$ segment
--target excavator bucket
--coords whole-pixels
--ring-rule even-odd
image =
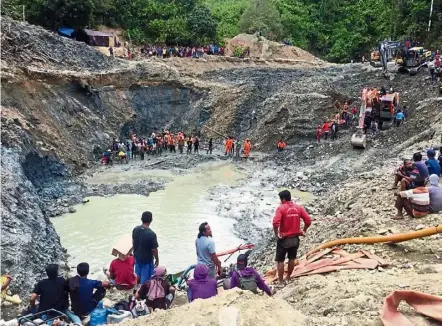
[[[366,135],[364,134],[353,134],[351,140],[351,144],[353,147],[354,148],[365,149],[367,144]]]

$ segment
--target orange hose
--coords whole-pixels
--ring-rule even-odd
[[[359,237],[340,239],[335,240],[327,242],[313,249],[306,254],[306,258],[313,254],[320,250],[344,244],[360,244],[362,243],[369,244],[387,242],[401,242],[414,239],[419,238],[430,236],[435,234],[442,233],[442,225],[435,227],[431,227],[417,231],[414,231],[400,234],[396,234],[385,236],[363,237]]]

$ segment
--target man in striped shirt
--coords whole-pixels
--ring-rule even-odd
[[[415,179],[414,182],[415,188],[409,190],[397,192],[395,194],[397,198],[395,206],[397,209],[397,214],[393,219],[403,219],[403,208],[407,214],[413,217],[422,217],[428,214],[429,212],[430,199],[428,190],[425,186],[425,179],[420,176]]]

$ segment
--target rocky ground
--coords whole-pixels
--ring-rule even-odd
[[[439,215],[430,215],[422,219],[392,220],[394,197],[390,187],[393,179],[392,172],[402,159],[431,146],[441,145],[441,97],[439,85],[429,83],[424,72],[413,77],[398,75],[386,80],[379,70],[361,64],[331,65],[315,60],[310,63],[231,59],[201,60],[191,64],[175,60],[149,60],[130,62],[106,57],[86,45],[59,37],[40,28],[2,18],[2,99],[1,103],[2,141],[2,208],[1,271],[14,274],[13,291],[27,296],[48,261],[66,263],[66,255],[49,218],[71,211],[73,205],[92,195],[110,195],[118,193],[150,193],[164,186],[160,181],[141,180],[137,183],[113,185],[88,183],[87,177],[107,169],[97,165],[97,156],[108,147],[113,137],[125,137],[130,129],[142,135],[164,128],[180,129],[207,137],[221,138],[212,129],[226,135],[252,139],[254,150],[252,159],[235,161],[238,169],[249,177],[237,188],[217,187],[211,190],[208,200],[217,201],[219,215],[236,219],[239,237],[259,244],[252,257],[253,264],[263,272],[273,267],[274,241],[269,223],[278,202],[276,189],[283,187],[303,191],[299,195],[314,221],[306,237],[302,239],[300,255],[322,242],[338,238],[405,232],[441,223]],[[282,320],[303,319],[297,311],[301,311],[312,325],[377,325],[379,311],[384,297],[392,290],[406,288],[441,295],[441,234],[396,245],[344,246],[349,251],[365,248],[392,262],[389,267],[372,271],[348,271],[300,278],[277,294],[276,299],[252,298],[238,293],[184,307],[159,319],[167,326],[188,311],[189,325],[201,322],[195,311],[201,308],[209,314],[213,324],[217,323],[214,311],[225,305],[244,309],[243,325],[260,324],[260,318],[271,324],[285,325]],[[401,104],[409,106],[410,119],[401,127],[382,131],[365,151],[353,150],[350,145],[351,130],[341,130],[339,140],[317,143],[313,141],[316,126],[334,113],[333,104],[336,100],[359,104],[358,99],[362,87],[382,85],[399,90]],[[176,169],[182,173],[201,162],[226,158],[222,156],[202,156],[154,158],[136,165],[141,168]],[[272,151],[280,137],[290,144],[285,152],[277,154]],[[289,312],[285,318],[264,306]],[[431,324],[408,311],[418,323]],[[122,170],[135,167],[122,165],[114,168]],[[276,316],[269,320],[269,310]]]

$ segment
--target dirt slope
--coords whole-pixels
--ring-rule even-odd
[[[277,59],[296,60],[308,62],[322,62],[322,60],[302,49],[295,46],[288,46],[281,43],[271,41],[261,36],[248,34],[240,34],[227,41],[225,52],[227,56],[233,56],[236,48],[240,47],[246,50],[249,46],[250,52],[250,56],[253,57],[265,59]]]
[[[142,317],[133,321],[125,322],[123,325],[141,326],[150,323],[160,326],[184,325],[205,326],[231,326],[235,325],[240,326],[251,326],[255,325],[266,326],[309,326],[309,319],[300,312],[294,309],[284,300],[257,295],[239,290],[230,290],[222,293],[216,297],[204,300],[196,300],[190,304],[166,311],[159,311],[147,317]]]

